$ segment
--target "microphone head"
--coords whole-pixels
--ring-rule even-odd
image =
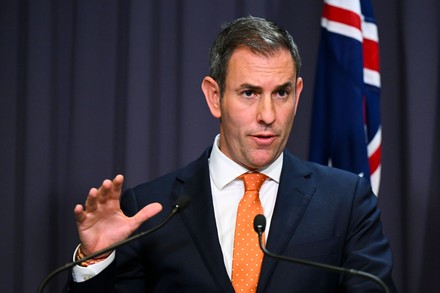
[[[266,219],[264,215],[260,214],[259,214],[255,216],[254,221],[254,230],[258,233],[262,233],[265,231],[266,223]]]
[[[176,200],[175,206],[174,204],[174,209],[176,209],[180,211],[184,210],[190,203],[191,202],[191,198],[189,196],[185,195],[180,197]]]

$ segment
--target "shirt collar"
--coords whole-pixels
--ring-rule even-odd
[[[219,143],[220,133],[215,138],[209,161],[209,166],[211,177],[214,183],[219,190],[223,189],[227,185],[236,179],[236,178],[244,173],[248,172],[250,171],[238,164],[226,156],[218,147]],[[271,164],[260,170],[259,172],[269,177],[269,178],[277,183],[279,183],[283,160],[283,152],[272,164]]]

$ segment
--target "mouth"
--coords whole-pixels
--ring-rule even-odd
[[[267,146],[272,144],[275,140],[277,136],[272,133],[261,133],[263,134],[258,134],[252,135],[252,137],[259,147],[260,146]]]

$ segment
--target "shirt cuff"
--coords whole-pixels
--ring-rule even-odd
[[[90,265],[86,267],[81,266],[77,265],[72,268],[72,277],[75,283],[76,282],[83,282],[88,280],[99,274],[101,272],[111,264],[115,258],[115,251],[113,251],[106,259],[102,261],[95,264]],[[78,246],[75,250],[73,255],[73,259],[75,262],[75,258],[79,245]]]

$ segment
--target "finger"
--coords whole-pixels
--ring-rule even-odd
[[[118,174],[118,176],[117,174],[113,180],[113,182],[115,185],[119,185],[121,186],[124,180],[124,176],[122,174]]]
[[[83,206],[79,204],[77,204],[74,209],[74,216],[76,220],[78,223],[82,223],[85,219],[86,217]]]
[[[136,226],[135,229],[145,221],[149,219],[159,213],[162,209],[162,205],[158,203],[151,203],[143,208],[135,215],[131,218],[134,220]]]
[[[89,212],[95,210],[97,207],[98,202],[97,198],[98,194],[98,190],[95,188],[91,188],[87,197],[85,205],[86,205],[86,211]]]
[[[123,175],[119,174],[113,179],[112,184],[113,182],[113,191],[110,195],[111,198],[119,200],[121,193],[122,187],[124,180],[124,179]]]
[[[113,181],[109,180],[110,179],[106,179],[101,183],[103,184],[99,187],[97,195],[97,199],[99,203],[105,203],[108,199],[114,186]]]

